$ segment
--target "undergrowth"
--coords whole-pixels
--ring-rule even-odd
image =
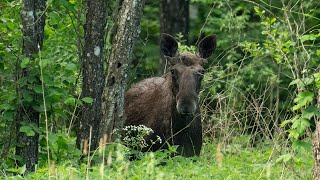
[[[24,170],[20,168],[15,171],[12,169],[5,169],[1,170],[1,177],[8,179],[49,179],[48,175],[50,170],[51,178],[58,179],[311,179],[313,160],[311,151],[304,151],[292,152],[292,148],[275,145],[273,142],[267,141],[260,143],[255,147],[248,147],[246,142],[250,141],[249,136],[244,135],[237,137],[233,137],[231,144],[221,144],[215,141],[210,141],[206,138],[200,157],[187,158],[179,156],[171,157],[169,151],[144,153],[141,159],[131,161],[127,158],[130,152],[126,147],[119,144],[108,146],[105,151],[106,157],[103,163],[101,154],[97,153],[89,158],[92,164],[85,162],[87,158],[79,159],[79,156],[66,155],[64,161],[53,161],[49,171],[46,164],[37,168],[36,172],[28,174],[24,174]],[[71,154],[76,153],[72,147],[67,151]],[[71,138],[69,142],[75,142]],[[287,156],[291,154],[295,156]]]

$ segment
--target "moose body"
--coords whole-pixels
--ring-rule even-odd
[[[145,151],[150,150],[154,151],[161,149],[168,148],[167,143],[171,145],[179,145],[177,150],[179,154],[187,157],[197,155],[199,156],[202,145],[202,129],[200,112],[198,98],[202,79],[204,72],[203,66],[207,61],[206,59],[214,52],[216,45],[216,36],[208,36],[201,40],[198,47],[198,55],[187,52],[183,53],[178,53],[178,42],[171,36],[163,33],[160,45],[161,51],[166,59],[171,65],[168,72],[161,77],[155,77],[146,79],[134,85],[126,92],[125,99],[125,111],[126,119],[125,126],[130,125],[144,125],[150,128],[155,132],[145,138],[146,142],[156,141],[158,135],[162,139],[162,143],[156,143],[142,150]]]

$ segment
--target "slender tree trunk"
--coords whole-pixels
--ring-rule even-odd
[[[104,70],[104,59],[105,39],[105,32],[107,12],[107,7],[106,9],[107,1],[105,0],[98,0],[94,1],[86,1],[87,3],[85,31],[85,37],[84,48],[82,56],[82,73],[83,77],[82,84],[82,97],[91,97],[94,101],[91,103],[85,103],[81,111],[78,123],[77,146],[83,149],[82,144],[83,146],[84,141],[89,141],[90,127],[92,127],[91,149],[96,149],[98,145],[99,139],[99,124],[101,120],[102,116],[102,108],[101,110],[102,102],[102,97],[105,79]]]
[[[160,0],[160,32],[170,34],[174,36],[179,33],[182,33],[183,37],[183,40],[188,40],[189,28],[189,0]],[[166,67],[166,63],[161,56],[160,61],[159,68],[159,72],[161,75],[164,71]]]
[[[104,90],[103,101],[103,110],[104,114],[101,123],[100,135],[107,134],[109,139],[111,138],[111,133],[114,127],[117,128],[121,127],[124,121],[124,96],[126,87],[127,79],[127,75],[128,67],[131,61],[131,55],[133,50],[133,46],[139,34],[140,22],[142,16],[145,0],[124,0],[121,7],[117,22],[117,30],[113,40],[113,46],[108,63],[108,68],[106,81],[106,85]]]
[[[319,180],[320,178],[320,122],[318,119],[316,122],[316,129],[313,138],[313,149],[314,161],[313,178],[315,180]],[[317,101],[317,105],[319,109],[320,107],[320,88],[318,91]]]
[[[40,105],[33,102],[40,99],[35,94],[32,88],[36,84],[40,84],[40,80],[37,78],[36,82],[30,83],[28,81],[26,85],[17,87],[18,100],[16,116],[17,143],[16,150],[16,155],[20,156],[25,162],[17,162],[19,166],[26,164],[27,171],[35,171],[35,166],[38,162],[38,148],[39,134],[35,132],[35,136],[27,136],[25,132],[20,132],[20,128],[23,122],[25,126],[32,126],[39,127],[39,113],[34,107]],[[23,37],[22,54],[26,57],[33,61],[32,55],[38,53],[43,44],[44,31],[45,19],[45,14],[44,10],[46,5],[44,0],[23,0],[22,3],[21,15],[23,28],[22,29],[23,33]],[[17,78],[17,82],[22,81],[22,79],[27,78],[29,74],[33,67],[29,67],[18,71]],[[22,98],[21,94],[27,94],[32,97],[32,101]]]

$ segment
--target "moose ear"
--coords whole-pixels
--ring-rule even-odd
[[[176,56],[178,47],[178,43],[175,38],[168,34],[164,33],[163,33],[161,37],[160,46],[161,51],[164,56],[167,56],[172,57]]]
[[[209,35],[211,36],[207,36],[200,41],[198,45],[198,54],[201,58],[205,58],[205,59],[210,57],[212,55],[216,48],[216,35]]]

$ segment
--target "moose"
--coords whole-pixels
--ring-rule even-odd
[[[198,97],[202,80],[205,71],[203,66],[207,63],[207,59],[215,51],[216,45],[216,36],[212,35],[204,38],[198,43],[197,53],[195,54],[188,52],[178,52],[178,43],[175,38],[168,34],[162,34],[160,42],[160,49],[163,56],[170,66],[164,76],[148,78],[139,82],[131,87],[125,94],[125,113],[126,117],[125,126],[134,125],[143,125],[152,129],[154,133],[145,137],[146,142],[155,141],[157,136],[161,138],[163,142],[150,145],[150,147],[145,148],[141,151],[153,150],[154,151],[168,148],[168,145],[178,145],[177,154],[187,157],[198,155],[199,157],[202,145],[202,128]]]

